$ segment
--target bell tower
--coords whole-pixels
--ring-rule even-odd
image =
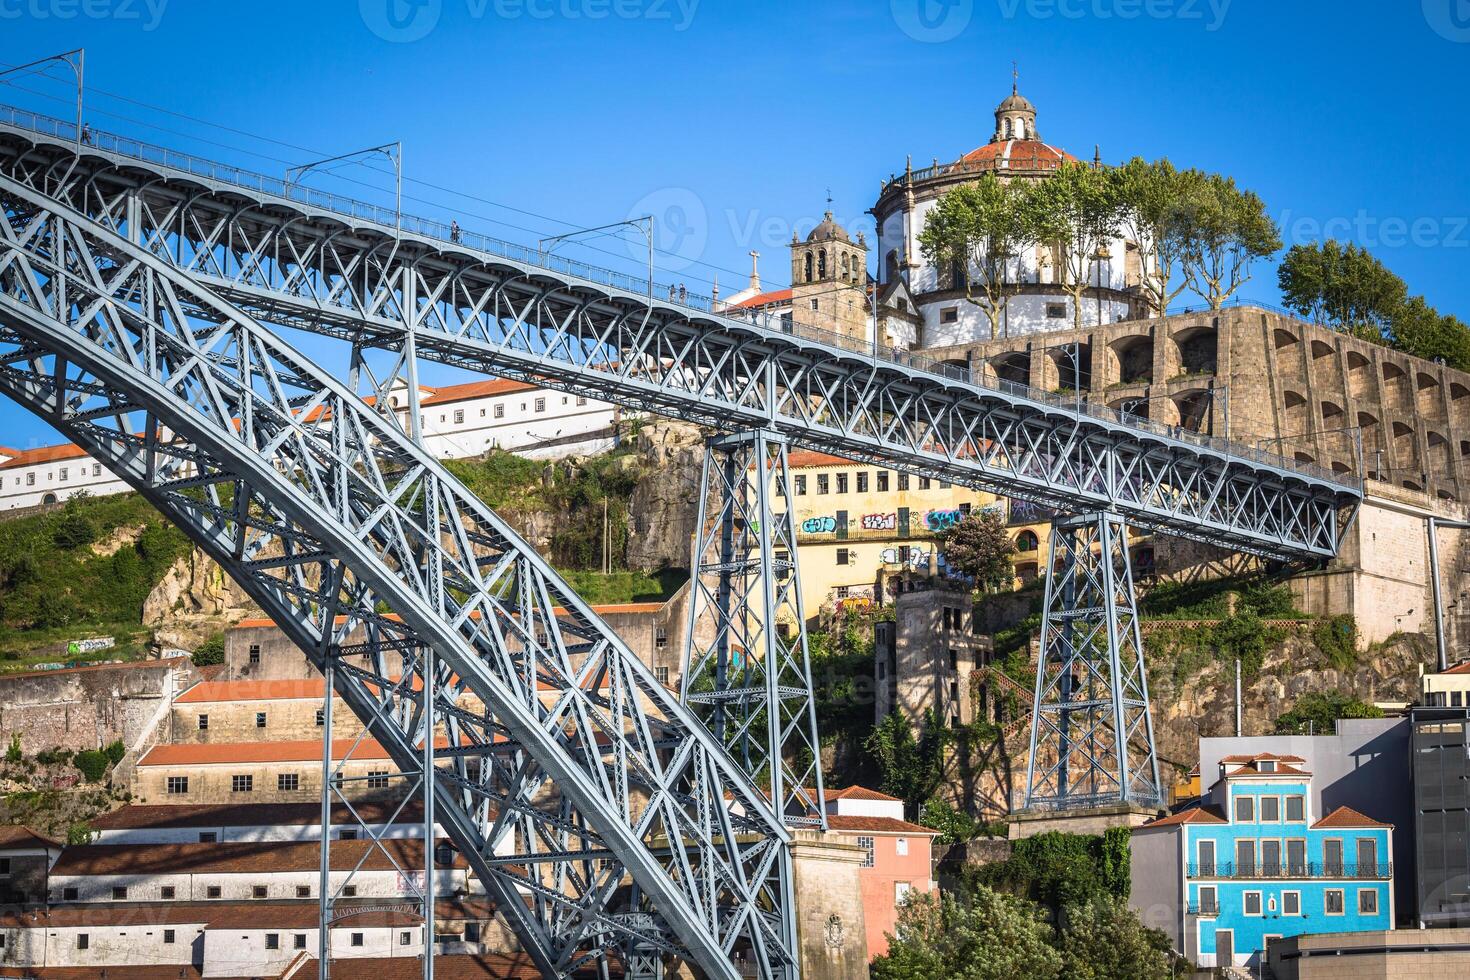
[[[867,266],[865,237],[860,232],[855,242],[834,219],[829,205],[822,222],[803,240],[794,234],[791,244],[793,322],[801,327],[835,332],[859,341],[868,341]]]
[[[1013,64],[1013,93],[1004,99],[997,107],[995,111],[996,128],[991,140],[992,143],[1010,139],[1025,140],[1040,140],[1036,127],[1036,110],[1033,104],[1018,93],[1018,73]]]

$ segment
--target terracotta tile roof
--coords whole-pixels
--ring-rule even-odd
[[[1352,828],[1392,828],[1393,825],[1377,821],[1347,806],[1340,806],[1313,824],[1311,829]]]
[[[1305,759],[1301,757],[1292,755],[1280,755],[1267,752],[1268,753],[1245,754],[1239,754],[1224,756],[1219,760],[1223,764],[1246,764],[1261,760],[1272,760],[1289,763],[1305,763]]]
[[[54,906],[47,910],[8,910],[0,913],[0,928],[64,928],[82,926],[135,926],[197,924],[202,926],[209,921],[209,915],[202,904],[165,902],[148,904],[131,904],[91,903],[75,905]],[[313,901],[309,905],[314,911],[318,905]]]
[[[1227,778],[1245,775],[1252,776],[1310,776],[1311,772],[1278,761],[1275,768],[1269,772],[1261,770],[1255,763],[1246,764],[1226,773]]]
[[[323,700],[326,685],[322,677],[308,679],[205,681],[194,685],[174,699],[176,704],[186,704],[225,701],[231,702],[269,700]]]
[[[1457,675],[1470,674],[1470,660],[1466,660],[1449,667],[1445,671],[1439,672],[1445,674],[1455,674]]]
[[[61,846],[59,842],[39,834],[24,826],[16,825],[0,826],[0,850],[43,848],[56,848]]]
[[[838,465],[864,465],[836,456],[812,450],[796,450],[788,453],[788,464],[791,469]]]
[[[793,289],[783,289],[766,291],[752,296],[746,299],[729,305],[728,309],[749,309],[777,303],[792,301]]]
[[[1151,828],[1182,825],[1187,824],[1225,824],[1229,822],[1216,806],[1194,806],[1178,812],[1146,822],[1142,827]]]
[[[431,396],[421,399],[421,408],[478,398],[537,390],[536,386],[525,382],[497,378],[441,387],[437,388]]]
[[[205,911],[209,929],[311,929],[317,927],[319,907],[316,901],[295,902],[204,903],[195,905]],[[422,921],[418,912],[404,908],[384,908],[381,901],[364,900],[360,904],[362,912],[354,912],[350,903],[335,903],[332,928],[369,928],[416,924]],[[486,901],[463,902],[447,900],[435,902],[435,918],[440,921],[482,920],[494,916],[494,905]]]
[[[131,966],[106,966],[107,980],[185,980],[199,980],[202,976],[199,968],[191,965],[135,965]],[[30,980],[98,980],[101,975],[98,966],[82,967],[0,967],[0,977]],[[263,980],[257,975],[253,977],[213,977],[209,980]]]
[[[88,456],[85,450],[76,445],[70,443],[41,447],[11,453],[12,458],[0,464],[0,470],[6,470],[39,464],[81,458]]]
[[[52,879],[63,876],[262,873],[318,870],[320,863],[319,841],[276,843],[253,842],[137,845],[129,844],[73,846],[65,849],[50,870]],[[333,870],[394,870],[394,864],[374,842],[365,840],[333,841],[329,851]],[[420,840],[395,838],[381,842],[398,862],[398,867],[419,868],[423,867],[423,846]],[[456,851],[454,867],[464,869],[467,865]]]
[[[901,802],[898,798],[861,786],[856,785],[837,790],[828,790],[825,797],[829,800],[842,800],[847,799],[894,802]]]
[[[839,832],[883,833],[902,834],[916,836],[938,836],[939,832],[904,820],[888,817],[839,815],[828,815],[828,825],[831,830]]]
[[[18,455],[23,451],[7,446],[0,445],[0,454],[9,457],[13,457]]]
[[[970,167],[981,168],[999,167],[1002,163],[1009,169],[1054,169],[1064,161],[1075,162],[1076,158],[1065,151],[1036,140],[1026,139],[1006,139],[986,144],[971,151],[960,158],[960,162]]]
[[[190,658],[186,656],[179,656],[157,659],[148,659],[118,663],[93,664],[89,665],[51,670],[37,670],[8,673],[0,673],[0,682],[50,676],[64,676],[76,673],[115,670],[129,670],[168,667],[180,667],[189,662]]]
[[[89,821],[95,831],[149,828],[187,828],[293,826],[316,825],[321,819],[320,803],[216,804],[130,804]],[[351,826],[356,822],[353,811],[366,823],[374,824],[388,821],[398,809],[396,802],[363,801],[353,804],[352,812],[343,804],[334,804],[333,823]],[[398,815],[397,823],[418,823],[422,821],[422,803],[411,799]]]
[[[166,744],[154,746],[138,761],[137,766],[173,766],[320,761],[322,754],[322,741],[309,739],[268,742],[236,742],[201,744]],[[334,759],[346,758],[350,752],[352,760],[388,760],[390,755],[380,743],[372,739],[365,739],[354,748],[354,739],[333,739]]]

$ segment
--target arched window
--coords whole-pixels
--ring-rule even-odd
[[[840,275],[843,280],[846,280],[848,276],[849,264],[849,258],[847,254],[841,254],[841,270]]]
[[[1016,139],[1026,139],[1026,125],[1024,120],[1018,118],[1016,125]]]
[[[817,275],[819,279],[825,279],[827,276],[827,258],[825,249],[819,250],[818,257]]]
[[[1004,121],[1004,134],[1005,138],[1010,139],[1012,136],[1012,122],[1010,118],[1006,118]]]
[[[810,283],[813,279],[813,254],[809,252],[805,254],[805,280]]]
[[[1017,551],[1022,552],[1032,552],[1038,549],[1039,543],[1037,535],[1033,532],[1029,530],[1025,530],[1018,535],[1015,542]]]

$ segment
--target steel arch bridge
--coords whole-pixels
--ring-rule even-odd
[[[615,950],[684,957],[710,976],[736,980],[732,954],[751,959],[765,977],[791,977],[798,973],[788,833],[767,802],[705,729],[535,552],[435,460],[338,381],[188,275],[107,227],[0,176],[0,390],[50,423],[128,482],[208,552],[322,669],[333,665],[334,688],[404,770],[416,769],[437,723],[446,731],[433,793],[439,818],[545,975],[562,976]],[[366,667],[337,663],[343,641],[359,626],[367,627],[373,654]],[[435,704],[428,714],[413,689],[424,685],[425,649],[433,650]]]
[[[976,384],[966,371],[820,332],[797,332],[781,321],[750,322],[657,299],[651,283],[540,257],[534,251],[98,131],[79,149],[61,122],[0,107],[0,172],[82,212],[264,321],[592,397],[732,431],[768,429],[801,446],[1043,503],[1065,512],[1116,511],[1133,527],[1161,531],[1271,558],[1319,560],[1331,557],[1363,494],[1357,478],[1025,388]]]

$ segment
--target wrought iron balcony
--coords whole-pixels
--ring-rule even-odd
[[[1190,863],[1187,867],[1187,875],[1191,878],[1238,880],[1277,880],[1286,879],[1309,880],[1388,880],[1393,877],[1392,862],[1365,864],[1339,862],[1292,862],[1241,864],[1229,861],[1220,861],[1206,864]]]

